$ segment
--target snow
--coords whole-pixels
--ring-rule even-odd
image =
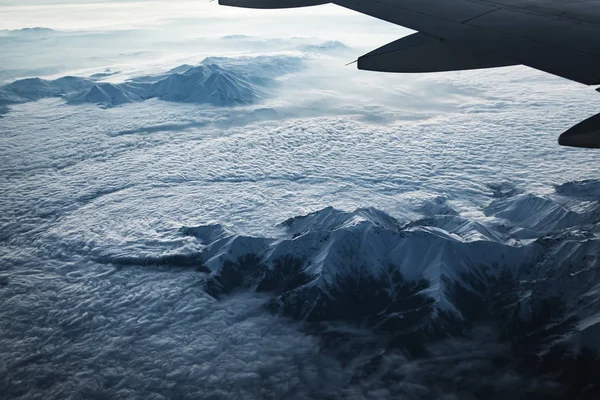
[[[198,103],[207,103],[219,106],[229,106],[255,103],[261,96],[260,88],[254,85],[238,73],[228,71],[216,65],[208,65],[187,69],[183,74],[175,73],[155,83],[150,90],[150,96],[159,98],[166,101]]]
[[[44,98],[53,97],[59,97],[69,93],[89,87],[92,83],[82,78],[72,77],[64,77],[52,81],[36,78],[30,78],[16,81],[12,83],[5,85],[0,88],[0,102],[24,103],[30,101],[36,101]]]
[[[587,285],[580,279],[573,279],[571,265],[578,269],[587,268],[594,274],[598,273],[598,255],[592,256],[600,247],[600,240],[593,235],[585,234],[586,226],[599,223],[595,217],[600,208],[597,203],[595,211],[567,224],[561,222],[565,217],[565,210],[557,205],[553,197],[539,198],[526,193],[503,198],[503,207],[509,210],[518,210],[521,214],[538,216],[535,220],[517,219],[514,213],[506,213],[502,224],[492,221],[485,223],[468,220],[450,211],[448,207],[438,207],[439,214],[428,214],[427,218],[403,226],[394,218],[376,209],[359,209],[353,212],[346,212],[329,207],[310,214],[289,219],[279,225],[286,233],[283,239],[275,239],[241,236],[231,233],[225,239],[223,229],[207,227],[185,228],[186,231],[203,231],[217,229],[219,235],[196,235],[206,247],[204,258],[213,271],[218,271],[226,260],[233,262],[250,254],[257,255],[264,264],[273,266],[281,256],[290,256],[303,260],[306,273],[319,277],[310,282],[307,287],[318,285],[336,285],[335,281],[346,275],[349,268],[360,268],[378,278],[391,263],[406,278],[413,281],[426,279],[434,290],[428,291],[442,310],[457,310],[448,297],[450,287],[458,283],[469,288],[471,283],[464,276],[494,277],[506,270],[512,271],[515,281],[544,279],[535,287],[541,297],[552,297],[563,293],[567,302]],[[515,221],[532,231],[536,231],[541,241],[523,241],[506,233],[506,225]],[[539,226],[552,227],[553,234],[550,239],[545,231],[539,231]],[[580,236],[571,234],[573,226],[582,229]],[[548,282],[561,282],[556,286]]]
[[[110,107],[137,101],[141,101],[145,98],[136,92],[135,88],[131,88],[126,85],[116,85],[108,83],[98,83],[90,88],[68,97],[68,101],[70,104],[91,103]]]
[[[598,201],[600,198],[600,180],[582,180],[584,181],[569,182],[556,186],[555,189],[558,194],[569,197],[573,197],[586,200]]]
[[[157,98],[165,101],[202,104],[209,104],[221,107],[255,104],[264,97],[266,89],[275,86],[275,78],[290,72],[294,72],[301,68],[301,61],[296,57],[275,56],[269,57],[261,56],[252,58],[245,57],[236,59],[222,57],[205,59],[199,66],[182,65],[170,70],[165,74],[153,76],[139,76],[122,83],[94,82],[94,80],[109,77],[117,73],[93,74],[90,79],[68,76],[53,80],[46,80],[38,78],[30,78],[16,81],[0,87],[0,105],[18,104],[53,97],[60,97],[66,99],[68,104],[90,103],[110,107]],[[255,119],[266,119],[264,113],[255,115]],[[273,117],[272,113],[266,118]]]
[[[341,52],[350,50],[350,47],[343,43],[339,41],[327,41],[320,44],[314,45],[304,45],[298,46],[299,50],[307,52],[324,53]]]
[[[600,221],[600,212],[596,207],[584,213],[579,213],[566,208],[558,202],[530,194],[525,194],[513,198],[497,200],[488,206],[484,211],[486,215],[491,216],[499,217],[511,222],[514,226],[521,227],[541,233],[547,233],[579,225],[591,224]]]

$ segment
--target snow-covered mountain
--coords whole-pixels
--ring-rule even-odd
[[[101,72],[95,73],[89,76],[89,79],[96,80],[102,80],[119,74],[121,72],[117,70],[112,71],[114,70],[108,68]]]
[[[175,70],[185,70],[180,73],[175,72],[153,84],[150,90],[150,97],[156,97],[166,101],[197,103],[207,103],[219,106],[230,106],[256,103],[262,96],[262,88],[250,79],[235,71],[213,64],[188,68],[184,66]]]
[[[15,104],[38,100],[51,97],[61,97],[78,91],[85,90],[94,84],[85,78],[67,76],[54,80],[46,80],[38,78],[31,78],[19,80],[9,84],[0,87],[0,104]]]
[[[98,83],[91,87],[67,97],[69,104],[91,103],[109,107],[139,101],[143,101],[149,97],[143,96],[144,88],[137,87],[126,83],[122,84]]]
[[[199,66],[184,65],[174,68],[164,74],[138,77],[126,82],[117,84],[96,81],[102,77],[94,76],[89,79],[76,77],[65,77],[54,80],[46,80],[38,78],[23,79],[0,87],[0,105],[4,111],[9,110],[5,106],[54,97],[65,98],[69,104],[91,103],[109,107],[156,98],[166,101],[207,104],[218,106],[230,106],[254,104],[264,97],[267,90],[275,85],[277,77],[298,70],[302,67],[302,60],[296,57],[286,56],[261,56],[252,58],[207,58]]]
[[[29,28],[25,28],[12,30],[0,30],[0,36],[6,36],[14,38],[20,38],[18,37],[27,38],[33,38],[46,37],[50,35],[58,35],[62,33],[60,32],[49,28],[41,27],[33,27]]]
[[[284,235],[274,238],[238,235],[218,225],[181,228],[181,234],[196,237],[205,247],[203,253],[190,256],[207,275],[205,288],[218,299],[239,289],[273,293],[268,308],[277,313],[303,321],[313,328],[326,321],[337,322],[370,329],[387,338],[389,344],[419,354],[430,340],[463,335],[475,323],[496,324],[499,337],[505,337],[524,354],[542,357],[558,350],[577,353],[583,349],[599,350],[597,337],[600,332],[600,202],[596,195],[600,189],[600,181],[585,181],[559,186],[553,196],[542,197],[513,190],[496,192],[498,198],[483,210],[487,218],[477,221],[464,218],[439,199],[421,207],[427,213],[420,219],[404,224],[383,212],[370,208],[347,212],[329,208],[281,222]]]
[[[329,53],[340,52],[350,50],[350,47],[339,41],[327,41],[320,44],[312,45],[302,45],[298,47],[299,50],[307,52],[316,53]]]
[[[232,58],[224,57],[207,57],[201,63],[201,65],[217,65],[230,71],[234,71],[251,79],[256,78],[268,79],[299,71],[304,67],[304,63],[302,59],[294,56],[280,55],[273,55],[271,56],[243,57]]]

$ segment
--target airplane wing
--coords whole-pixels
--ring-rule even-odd
[[[418,31],[441,42],[438,46],[422,44],[425,55],[430,51],[435,54],[440,46],[469,52],[497,59],[495,63],[502,67],[508,63],[521,64],[588,85],[600,85],[600,1],[579,0],[350,0],[335,0],[336,4]],[[411,40],[410,36],[397,42],[400,49],[395,52],[401,64],[403,48],[402,40]],[[384,57],[375,52],[366,57]],[[388,61],[392,55],[384,51],[385,57]],[[465,55],[455,57],[466,62]],[[456,69],[464,69],[459,61]],[[370,68],[376,62],[372,60],[368,64]],[[425,64],[424,71],[431,69]],[[474,67],[479,63],[473,59]]]
[[[415,34],[402,38],[358,58],[358,69],[387,72],[435,72],[496,67],[521,64],[587,85],[600,85],[600,0],[332,0],[334,4],[415,30]],[[568,146],[600,148],[600,119],[591,118],[584,126],[584,131],[580,123],[561,136],[560,143]],[[219,4],[250,8],[288,8],[324,4],[323,0],[219,0]]]

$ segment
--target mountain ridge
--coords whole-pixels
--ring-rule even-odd
[[[469,320],[469,306],[464,297],[490,295],[490,287],[496,285],[524,309],[549,299],[556,298],[578,316],[584,329],[573,329],[561,339],[561,343],[577,343],[584,347],[597,346],[593,341],[588,342],[578,334],[584,330],[600,328],[600,299],[600,290],[595,291],[594,287],[600,288],[600,239],[597,234],[600,229],[597,213],[600,206],[576,219],[551,197],[539,197],[528,194],[515,194],[499,206],[494,201],[486,208],[487,214],[499,220],[485,224],[452,214],[433,215],[405,225],[381,211],[367,208],[348,213],[329,207],[307,215],[288,219],[279,225],[285,232],[281,238],[267,238],[238,235],[218,225],[181,228],[181,234],[197,238],[206,248],[199,256],[204,269],[210,272],[207,279],[209,291],[217,298],[243,287],[256,290],[270,286],[277,295],[269,307],[303,320],[316,318],[332,307],[345,310],[341,315],[351,315],[353,307],[330,298],[321,303],[316,299],[328,298],[333,291],[341,298],[354,292],[353,285],[363,282],[362,292],[393,292],[395,287],[390,282],[396,280],[398,287],[414,286],[420,288],[409,295],[419,297],[421,306],[430,308],[430,312],[420,322],[429,329],[437,330],[436,324],[461,326]],[[524,241],[520,236],[521,230],[506,230],[505,226],[515,215],[505,213],[521,204],[532,204],[537,212],[541,203],[549,213],[541,213],[547,221],[519,221],[521,226],[530,223],[529,232],[535,232],[538,236]],[[578,298],[587,293],[586,307],[576,304]],[[280,275],[281,288],[272,282],[275,275]],[[588,186],[594,190],[600,183],[594,182]]]
[[[217,57],[207,58],[197,66],[183,65],[174,68],[163,74],[137,77],[122,83],[111,83],[98,81],[97,77],[85,78],[68,76],[53,80],[46,80],[39,78],[27,78],[0,86],[0,113],[7,113],[10,105],[25,103],[42,99],[56,97],[65,99],[67,104],[81,104],[86,103],[97,104],[106,108],[156,98],[164,101],[203,104],[208,104],[219,107],[255,104],[264,98],[268,90],[276,86],[276,78],[287,73],[298,71],[302,68],[302,60],[296,57],[286,56],[259,56],[254,58],[246,57],[236,58]]]

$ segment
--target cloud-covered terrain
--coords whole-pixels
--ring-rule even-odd
[[[556,140],[560,132],[597,111],[597,91],[522,67],[429,75],[397,75],[362,72],[344,64],[408,31],[328,6],[281,12],[235,10],[195,1],[105,2],[27,1],[2,4],[0,27],[0,82],[0,393],[11,399],[167,399],[190,398],[223,399],[596,399],[599,392],[600,275],[600,162],[596,151],[558,147]]]

